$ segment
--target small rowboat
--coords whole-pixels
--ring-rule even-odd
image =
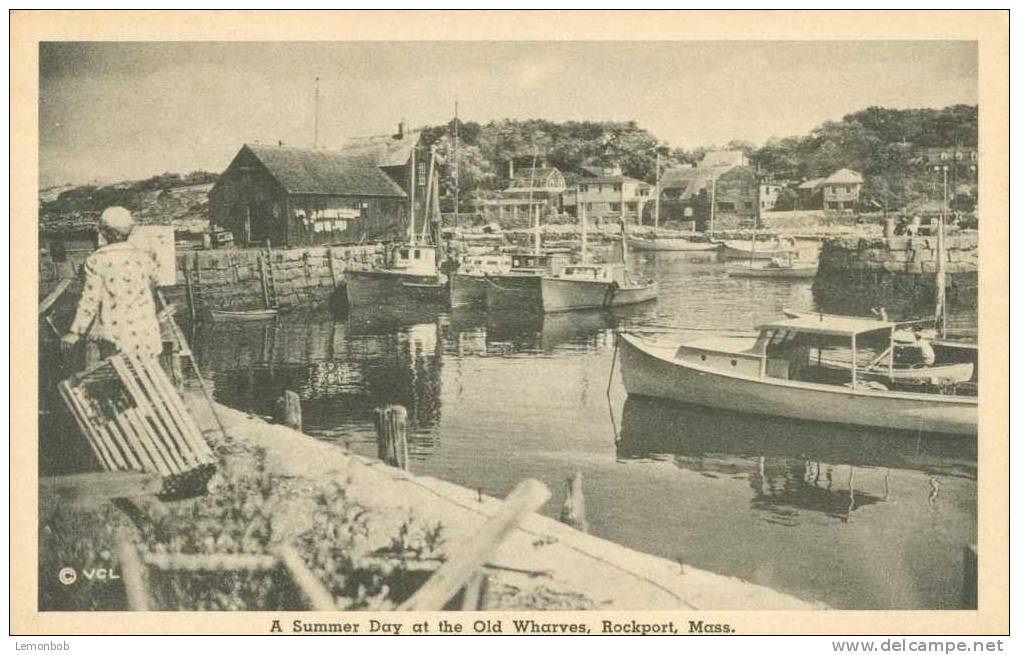
[[[649,251],[699,252],[718,250],[720,244],[712,242],[703,242],[693,241],[682,238],[657,238],[649,239],[630,236],[627,243],[636,250]]]
[[[275,309],[263,309],[232,311],[228,310],[217,310],[210,310],[211,319],[215,322],[240,321],[257,321],[266,320],[274,318],[279,315],[279,310]]]
[[[793,248],[771,243],[756,243],[745,241],[727,241],[722,244],[719,254],[722,259],[733,260],[770,260],[776,258],[784,258],[791,257],[796,253]]]

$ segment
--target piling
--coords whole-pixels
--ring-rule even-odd
[[[566,484],[566,496],[560,513],[559,520],[573,528],[585,532],[589,531],[586,519],[586,510],[582,484],[582,473],[578,470],[575,474],[569,477]]]
[[[301,432],[303,423],[301,403],[299,395],[295,392],[287,389],[282,396],[276,401],[276,421],[281,424],[285,425]]]
[[[977,547],[974,543],[964,547],[963,554],[963,574],[962,599],[962,607],[966,609],[977,609],[978,603],[978,566]]]
[[[397,404],[374,409],[374,419],[377,436],[378,452],[379,458],[388,465],[396,467],[404,470],[408,470],[407,422],[407,409]]]

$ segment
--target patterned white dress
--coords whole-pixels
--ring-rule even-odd
[[[89,256],[85,264],[85,284],[70,331],[80,335],[88,334],[91,339],[108,341],[119,350],[136,356],[157,357],[162,351],[162,340],[152,290],[156,280],[156,262],[152,255],[125,241],[103,246]]]

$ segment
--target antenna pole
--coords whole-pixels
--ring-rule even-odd
[[[314,149],[318,149],[319,145],[319,118],[320,114],[319,107],[320,93],[319,89],[320,77],[315,77],[314,102]]]
[[[458,150],[458,100],[454,99],[454,121],[453,142],[454,164],[454,226],[459,228],[459,192],[460,166]]]

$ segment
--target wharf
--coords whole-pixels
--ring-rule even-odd
[[[505,541],[489,564],[489,576],[499,585],[519,589],[518,597],[583,599],[576,607],[597,610],[670,610],[825,609],[823,605],[800,600],[768,588],[641,553],[572,528],[551,518],[535,514],[526,518]],[[447,544],[462,543],[502,506],[502,501],[452,483],[413,474],[355,454],[282,425],[268,423],[259,418],[217,404],[216,411],[227,433],[237,442],[265,450],[265,468],[277,474],[316,480],[327,478],[343,480],[347,496],[372,512],[374,520],[392,528],[411,516],[416,520],[442,525]]]

